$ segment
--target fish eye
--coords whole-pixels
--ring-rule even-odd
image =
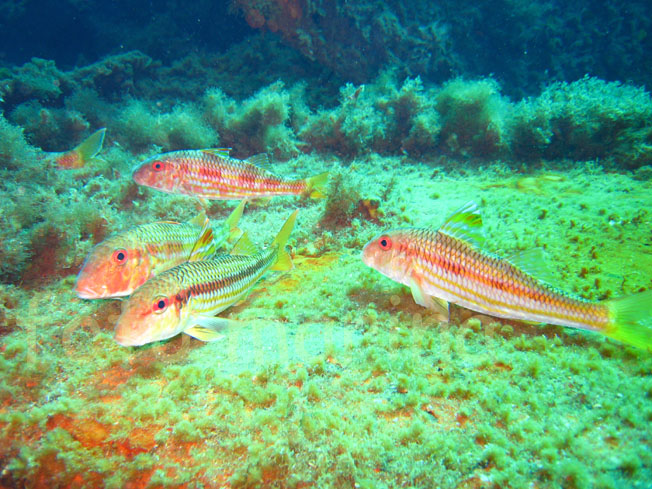
[[[163,312],[167,309],[169,302],[168,298],[166,297],[160,296],[155,299],[155,300],[153,304],[153,312],[159,314]]]
[[[381,249],[386,251],[392,248],[392,243],[391,239],[387,236],[381,236],[378,241],[379,245]]]
[[[163,163],[160,161],[156,161],[152,163],[152,167],[154,171],[162,171],[163,169]]]
[[[113,252],[113,256],[112,257],[114,262],[120,265],[126,263],[127,259],[127,251],[124,249],[118,249]]]

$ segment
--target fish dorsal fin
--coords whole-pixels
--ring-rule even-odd
[[[230,156],[230,152],[232,148],[211,148],[202,150],[205,154],[206,153],[220,157],[225,158],[226,158]]]
[[[476,202],[470,201],[459,209],[449,217],[445,223],[440,228],[438,231],[449,236],[466,242],[478,248],[483,248],[485,239],[482,224],[482,220]]]
[[[517,252],[508,257],[507,261],[523,272],[543,282],[552,283],[553,279],[551,272],[547,266],[544,252],[542,248],[539,247]]]
[[[243,199],[238,205],[231,213],[225,221],[222,227],[226,230],[227,238],[227,242],[232,243],[236,242],[241,237],[243,233],[239,227],[238,229],[238,223],[243,213],[243,211],[247,201]]]
[[[197,219],[201,216],[203,216],[202,230],[189,256],[188,261],[199,261],[207,259],[214,255],[216,251],[216,244],[213,238],[213,232],[208,218],[203,212],[192,220]]]
[[[246,204],[246,200],[242,200],[238,205],[231,213],[225,221],[225,225],[228,230],[232,230],[236,229],[239,221],[243,213],[244,208]]]
[[[295,210],[288,218],[271,245],[277,247],[277,257],[275,262],[270,269],[277,271],[284,271],[291,270],[293,266],[292,260],[290,254],[285,249],[288,240],[295,224],[298,210]]]
[[[231,255],[239,255],[250,256],[255,254],[259,251],[255,245],[251,241],[248,234],[245,231],[230,252]]]
[[[202,211],[196,216],[189,220],[188,223],[193,225],[198,226],[203,228],[207,219],[207,217],[205,211]]]
[[[247,163],[257,166],[261,166],[269,164],[269,158],[267,154],[265,153],[262,153],[254,155],[246,159]]]

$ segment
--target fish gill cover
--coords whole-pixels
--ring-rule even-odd
[[[441,2],[262,0],[176,2],[0,1],[0,488],[244,487],[645,488],[651,485],[652,355],[646,347],[652,336],[652,193],[651,6],[650,2]],[[194,313],[207,309],[204,299],[250,276],[236,268],[226,275],[215,262],[245,261],[260,250],[283,251],[283,267],[238,290],[239,301],[213,317],[196,313],[195,338],[182,334],[134,348],[119,345],[113,331],[130,298],[86,300],[76,295],[79,272],[92,251],[156,222],[189,227],[183,237],[124,244],[102,255],[108,271],[143,262],[163,264],[159,277],[193,268],[219,270],[186,290],[154,297],[147,311],[152,317],[172,305]],[[516,301],[540,300],[539,287],[555,291],[545,317],[560,317],[558,306],[568,299],[599,311],[599,332],[515,320],[485,309],[498,299],[476,284],[493,284]],[[133,181],[134,170],[168,152],[207,150],[228,160],[193,172],[188,196],[179,191],[180,176],[173,172],[167,194]],[[405,245],[430,265],[417,270],[400,255],[384,277],[361,260],[362,249],[391,248],[404,227],[437,239],[424,251]],[[261,196],[280,181],[309,182],[320,191],[249,199],[241,218],[237,200],[202,195],[200,182],[216,182]],[[434,281],[451,276],[446,290],[466,284],[475,295],[443,305],[429,295]],[[430,256],[439,238],[452,243],[453,253]],[[293,230],[274,240],[287,218],[299,209]],[[523,313],[526,302],[508,302],[505,308]],[[178,264],[177,248],[184,252],[195,265]]]

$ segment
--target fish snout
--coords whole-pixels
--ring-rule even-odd
[[[136,339],[132,337],[125,334],[124,331],[116,331],[115,335],[114,336],[115,341],[122,346],[136,346],[139,344],[136,340]]]
[[[121,317],[116,325],[114,336],[115,341],[122,346],[138,346],[144,344],[140,337],[136,333],[129,325],[128,321],[126,321]]]
[[[98,291],[93,284],[78,280],[73,290],[79,298],[86,299],[96,299],[104,297],[103,292]]]
[[[360,258],[364,264],[372,268],[375,268],[375,254],[368,243],[363,249],[360,254]]]

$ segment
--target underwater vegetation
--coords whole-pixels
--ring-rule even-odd
[[[253,28],[281,33],[284,42],[351,75],[340,81],[288,57],[284,77],[273,77],[268,70],[288,48],[259,36],[225,54],[190,55],[169,65],[134,50],[74,69],[61,69],[52,61],[37,58],[0,74],[0,487],[65,488],[270,488],[645,488],[652,479],[652,354],[593,332],[529,322],[451,304],[445,320],[415,302],[427,297],[366,267],[360,257],[367,242],[395,228],[438,229],[456,209],[473,199],[482,213],[487,257],[535,256],[550,270],[541,280],[610,315],[621,297],[650,297],[652,279],[652,101],[645,87],[582,74],[538,88],[538,74],[523,82],[516,76],[473,76],[455,50],[460,29],[477,18],[459,19],[459,25],[415,27],[416,14],[434,8],[432,2],[416,2],[414,12],[402,12],[391,2],[351,6],[347,14],[330,16],[342,3],[235,1],[230,4]],[[204,160],[190,180],[219,189],[218,196],[143,185],[144,167],[152,184],[177,153]],[[139,283],[101,291],[94,259],[121,265],[147,254],[158,257],[136,272]],[[441,52],[417,70],[404,45],[386,42],[391,33],[415,46],[437,39]],[[142,316],[166,318],[164,333],[125,334]],[[650,17],[634,16],[629,25],[614,15],[613,36],[645,26]],[[251,197],[225,191],[239,186],[274,198],[241,203],[221,197]],[[554,15],[514,5],[513,23]],[[355,26],[376,8],[378,40]],[[358,42],[323,35],[349,25]],[[373,42],[373,55],[351,70],[367,42]],[[616,62],[624,70],[638,60],[636,52]],[[640,320],[644,347],[652,318]],[[403,60],[379,72],[382,58]],[[574,73],[565,57],[557,69]],[[183,294],[192,287],[199,304]],[[275,192],[290,181],[294,191]],[[212,256],[216,247],[233,254]],[[589,24],[602,18],[592,10]]]
[[[581,78],[585,73],[592,73],[603,79],[628,79],[639,85],[649,80],[649,68],[645,58],[651,42],[649,34],[652,9],[648,1],[631,1],[626,4],[605,1],[596,10],[593,3],[582,0],[570,6],[547,2],[498,1],[488,4],[466,1],[411,2],[410,7],[397,0],[373,0],[352,4],[343,0],[324,2],[308,0],[233,0],[232,4],[252,28],[279,34],[284,42],[311,59],[356,83],[364,83],[375,76],[389,63],[397,67],[402,78],[418,72],[428,82],[442,83],[463,73],[473,77],[494,73],[501,81],[510,95],[519,97],[536,92],[550,77],[568,80]]]

